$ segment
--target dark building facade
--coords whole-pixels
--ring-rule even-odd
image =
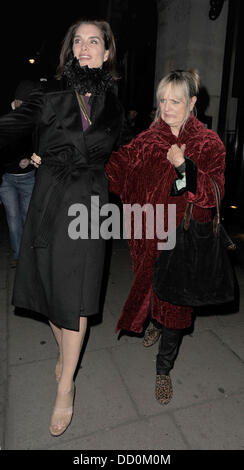
[[[244,5],[242,0],[230,0],[228,3],[228,19],[226,31],[225,54],[224,59],[222,80],[221,97],[219,111],[218,133],[225,143],[227,149],[226,170],[226,187],[225,204],[232,216],[236,211],[237,217],[241,222],[244,227],[244,148],[243,144],[244,138],[244,94],[243,90],[244,76],[243,57],[244,29],[242,24],[244,12]]]
[[[121,78],[119,82],[119,95],[126,109],[135,109],[144,114],[149,112],[155,104],[155,91],[159,79],[172,68],[198,68],[203,81],[203,85],[198,103],[199,118],[205,119],[205,124],[217,131],[227,147],[226,194],[224,203],[226,207],[239,206],[235,213],[242,214],[244,203],[243,179],[244,175],[243,132],[243,70],[242,61],[243,29],[243,0],[148,0],[144,3],[139,0],[91,0],[88,4],[69,12],[67,7],[63,14],[56,12],[35,11],[30,12],[28,7],[16,7],[14,13],[5,9],[5,20],[11,24],[8,34],[2,31],[1,36],[3,46],[2,57],[2,83],[1,110],[2,114],[9,110],[14,91],[19,81],[23,79],[44,77],[49,78],[55,74],[61,42],[69,25],[81,17],[94,17],[107,19],[111,24],[116,40]],[[35,57],[35,64],[31,65],[27,60]]]

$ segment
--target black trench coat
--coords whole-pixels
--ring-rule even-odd
[[[34,131],[35,137],[34,151],[42,157],[42,164],[36,173],[36,180],[25,225],[16,273],[13,296],[13,305],[35,311],[45,315],[57,326],[78,331],[80,314],[86,316],[98,313],[101,282],[102,280],[105,243],[103,239],[72,239],[69,235],[69,226],[74,217],[69,216],[69,209],[74,204],[82,204],[88,209],[90,226],[90,212],[91,196],[99,196],[100,207],[108,201],[108,182],[104,172],[104,166],[120,134],[123,120],[123,109],[113,89],[108,90],[102,94],[93,98],[91,106],[91,126],[83,133],[80,108],[74,91],[65,88],[62,81],[54,81],[55,85],[46,84],[44,89],[37,90],[32,94],[30,102],[21,106],[18,110],[0,118],[0,146],[4,147],[9,140]]]

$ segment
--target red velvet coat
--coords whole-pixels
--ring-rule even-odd
[[[176,204],[176,225],[180,223],[183,217],[187,201],[194,203],[193,215],[195,219],[202,222],[207,221],[212,217],[210,208],[215,206],[215,195],[209,177],[213,177],[219,185],[223,196],[224,189],[225,148],[217,134],[213,131],[209,130],[192,115],[178,138],[172,134],[170,127],[160,119],[156,126],[151,125],[149,129],[136,136],[131,142],[113,153],[105,168],[110,182],[110,191],[118,194],[124,204],[132,204],[137,203],[141,205],[148,203],[154,205],[159,204]],[[149,303],[152,294],[151,315],[159,322],[170,328],[185,328],[190,327],[192,308],[173,305],[160,300],[152,290],[152,279],[154,262],[159,253],[157,246],[158,240],[155,236],[154,240],[143,238],[139,240],[134,239],[128,240],[130,247],[134,277],[133,283],[117,326],[117,331],[121,329],[137,332],[141,332],[149,310]],[[167,151],[174,142],[179,145],[186,144],[185,155],[193,161],[197,168],[197,183],[195,195],[187,190],[182,195],[172,196],[171,191],[174,182],[178,177],[174,167],[167,159]]]

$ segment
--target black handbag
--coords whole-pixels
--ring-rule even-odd
[[[214,219],[206,223],[202,223],[198,222],[192,218],[193,203],[187,203],[184,217],[181,223],[176,229],[176,246],[171,250],[162,250],[155,262],[153,278],[153,289],[160,299],[176,305],[189,306],[199,306],[228,303],[234,299],[234,274],[232,265],[228,253],[228,249],[234,250],[235,246],[220,221],[220,192],[217,183],[211,178],[214,187],[216,200],[216,213]]]

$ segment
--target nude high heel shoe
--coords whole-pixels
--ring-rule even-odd
[[[59,436],[64,433],[70,424],[72,419],[73,413],[73,406],[75,394],[75,387],[74,382],[71,391],[67,393],[57,393],[56,401],[51,419],[49,430],[52,436]]]

